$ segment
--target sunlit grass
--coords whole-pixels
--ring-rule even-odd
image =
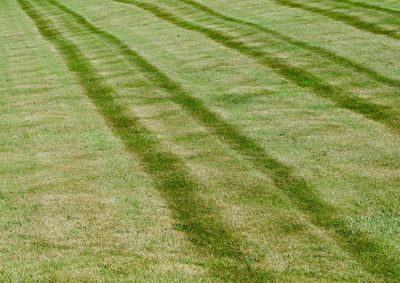
[[[396,281],[399,276],[399,194],[400,176],[398,76],[395,63],[388,61],[400,56],[389,48],[399,46],[396,37],[380,32],[396,26],[396,21],[384,24],[384,15],[397,13],[392,4],[371,7],[358,1],[327,0],[312,4],[299,1],[239,1],[145,0],[91,1],[18,0],[4,2],[0,20],[5,27],[0,34],[2,42],[1,69],[1,153],[0,236],[1,260],[7,262],[0,270],[1,279],[12,281],[34,280],[51,281],[298,281]],[[366,47],[383,52],[373,54],[358,52]],[[299,33],[298,20],[309,29],[309,33]],[[357,8],[357,15],[346,16]]]

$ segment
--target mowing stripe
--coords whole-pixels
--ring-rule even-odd
[[[119,39],[113,35],[99,29],[89,22],[82,16],[58,2],[54,0],[46,0],[73,18],[91,33],[96,34],[104,40],[111,44],[115,49],[119,49],[121,53],[133,64],[139,68],[148,79],[167,92],[171,100],[175,103],[179,105],[215,134],[223,141],[228,142],[232,148],[248,159],[257,164],[273,177],[278,186],[287,182],[295,182],[291,185],[286,185],[288,188],[292,186],[303,188],[308,191],[308,197],[302,201],[306,210],[317,210],[325,206],[321,200],[309,189],[304,181],[297,180],[293,175],[292,169],[279,162],[266,154],[265,150],[253,140],[249,138],[238,130],[238,128],[226,122],[216,113],[209,110],[200,99],[195,98],[189,93],[178,83],[169,77],[155,66],[150,63],[143,57],[129,47]],[[299,194],[298,198],[303,197]]]
[[[120,51],[131,63],[135,65],[157,85],[169,93],[171,100],[181,106],[223,141],[227,142],[231,147],[244,157],[249,160],[258,168],[273,179],[275,185],[289,195],[294,203],[303,211],[309,215],[313,223],[324,229],[337,229],[339,242],[341,246],[354,254],[367,269],[383,276],[392,276],[397,267],[397,261],[391,255],[386,253],[372,241],[360,234],[356,235],[345,226],[336,221],[338,213],[335,209],[324,203],[311,187],[302,179],[296,177],[292,169],[269,156],[262,147],[242,133],[235,127],[226,122],[217,114],[209,110],[202,101],[193,97],[188,93],[176,82],[171,79],[155,66],[151,64],[117,38],[110,34],[97,28],[76,12],[53,0],[47,0],[68,14],[89,31],[94,33]]]
[[[112,0],[114,1],[126,4],[130,4],[149,12],[161,19],[184,29],[197,32],[226,47],[235,50],[240,53],[251,58],[260,64],[268,67],[288,80],[303,88],[310,89],[315,95],[332,101],[339,107],[361,114],[370,119],[384,124],[399,133],[400,131],[400,118],[396,112],[390,107],[369,102],[362,98],[354,96],[339,87],[333,86],[327,83],[308,72],[298,67],[293,66],[265,51],[260,51],[256,48],[251,47],[242,42],[236,40],[232,37],[216,30],[184,20],[180,18],[171,12],[164,10],[158,6],[153,4],[134,0]]]
[[[320,56],[328,59],[339,65],[350,68],[357,72],[362,73],[374,80],[392,87],[400,87],[400,80],[389,78],[376,71],[342,56],[322,47],[313,45],[307,42],[296,39],[282,34],[277,31],[259,24],[228,16],[210,8],[194,0],[177,0],[188,5],[200,11],[225,21],[250,27],[269,35],[273,36],[275,38],[293,46],[309,51]]]
[[[51,43],[62,54],[67,66],[71,72],[75,74],[86,94],[91,98],[97,109],[107,121],[109,126],[124,143],[128,151],[138,157],[146,172],[152,177],[155,186],[166,200],[176,220],[180,222],[180,227],[191,241],[203,251],[207,251],[216,258],[215,266],[211,267],[214,274],[224,280],[258,282],[267,280],[267,274],[262,271],[252,268],[248,258],[240,249],[240,242],[221,221],[221,217],[209,203],[204,203],[197,194],[202,187],[195,182],[187,171],[183,162],[172,153],[161,150],[161,144],[140,122],[137,118],[131,116],[124,107],[115,102],[113,96],[114,90],[105,84],[103,80],[96,72],[90,62],[72,42],[66,38],[53,27],[51,22],[25,0],[17,0],[20,6],[31,19],[45,39]]]
[[[390,14],[396,17],[399,17],[400,15],[400,10],[398,10],[390,8],[380,6],[371,4],[369,3],[362,2],[350,0],[330,0],[332,1],[340,3],[344,3],[352,6],[364,8],[377,11],[380,12],[384,12],[388,14]]]
[[[379,35],[383,35],[393,39],[400,40],[400,35],[396,31],[385,29],[373,23],[367,22],[356,16],[344,14],[342,13],[318,7],[306,5],[302,3],[296,2],[289,0],[270,0],[282,6],[290,7],[291,8],[295,8],[325,16],[337,21],[341,22],[356,28],[360,30]]]

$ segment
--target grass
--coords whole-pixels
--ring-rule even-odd
[[[275,2],[281,5],[293,8],[300,9],[311,12],[316,13],[328,17],[337,21],[341,21],[358,29],[369,32],[374,34],[387,36],[394,39],[399,40],[400,36],[396,30],[387,29],[375,24],[376,23],[366,21],[359,17],[335,11],[329,8],[313,6],[305,4],[298,2],[287,0],[276,0]]]
[[[5,39],[0,61],[2,65],[1,91],[2,123],[1,207],[2,266],[0,276],[3,281],[228,281],[379,281],[396,282],[400,277],[398,189],[400,157],[398,131],[399,120],[398,75],[389,68],[384,72],[363,53],[347,54],[338,42],[336,48],[326,45],[322,37],[339,37],[334,32],[322,35],[323,29],[311,29],[312,33],[321,33],[321,43],[295,32],[296,12],[272,1],[267,3],[275,16],[269,17],[257,8],[266,1],[252,0],[245,4],[236,1],[229,4],[187,0],[139,1],[91,1],[19,0],[4,2],[0,19],[5,27],[0,36]],[[349,8],[357,6],[360,20],[369,22],[371,9],[382,14],[373,15],[374,25],[381,26],[379,18],[391,13],[384,5],[374,9],[359,1],[326,1],[314,4],[325,10],[334,2]],[[345,24],[341,37],[358,33],[353,24],[303,9],[309,23],[326,21],[332,28]],[[395,38],[379,44],[360,33],[361,38],[349,43],[359,48],[369,44],[375,49],[384,44],[396,46]],[[391,50],[382,50],[383,57]]]

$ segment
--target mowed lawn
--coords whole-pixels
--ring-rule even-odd
[[[400,2],[391,0],[64,0],[1,0],[0,5],[0,282],[400,282]]]

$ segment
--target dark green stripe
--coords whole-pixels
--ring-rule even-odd
[[[287,63],[282,59],[275,57],[264,50],[260,51],[256,48],[250,47],[243,42],[235,40],[234,38],[219,31],[181,19],[171,12],[165,10],[153,4],[132,0],[114,0],[114,1],[127,4],[132,4],[142,9],[151,13],[161,19],[184,29],[197,32],[228,48],[235,50],[253,59],[261,64],[270,68],[283,77],[301,87],[309,89],[316,95],[332,101],[339,107],[350,110],[363,115],[368,118],[384,124],[396,131],[400,133],[400,118],[394,110],[387,106],[379,105],[369,102],[362,98],[354,96],[342,89],[331,85],[302,69],[291,65]]]
[[[367,22],[356,16],[345,14],[331,10],[313,6],[311,6],[289,0],[271,0],[280,5],[292,8],[295,8],[314,13],[328,17],[336,21],[339,21],[363,31],[379,35],[383,35],[389,37],[393,39],[399,40],[400,36],[397,31],[382,28],[377,25],[373,23]]]
[[[340,3],[344,3],[355,7],[359,7],[368,9],[380,12],[384,12],[388,14],[390,14],[396,17],[399,17],[400,15],[400,10],[384,7],[363,2],[350,0],[330,0],[332,1]]]
[[[389,78],[383,75],[378,72],[363,65],[355,62],[345,57],[341,56],[322,47],[313,45],[304,41],[301,41],[291,37],[282,34],[277,31],[262,25],[236,18],[222,14],[196,1],[190,0],[178,0],[198,10],[225,21],[250,27],[269,35],[273,36],[277,39],[299,48],[310,51],[313,53],[330,60],[337,64],[350,68],[357,72],[362,73],[374,80],[393,87],[400,87],[400,81],[395,79]]]
[[[222,140],[230,144],[232,148],[249,160],[265,173],[272,177],[277,187],[287,193],[292,199],[295,204],[310,216],[313,223],[325,229],[337,229],[340,245],[350,251],[370,270],[388,278],[393,274],[398,262],[385,252],[371,240],[360,234],[354,235],[346,226],[337,223],[337,211],[322,201],[312,188],[301,178],[296,177],[292,169],[269,156],[261,146],[240,132],[240,130],[224,121],[217,114],[212,112],[199,100],[190,96],[180,85],[171,79],[155,66],[148,63],[145,59],[135,52],[114,36],[98,29],[77,13],[55,1],[49,0],[55,5],[75,19],[80,24],[106,41],[123,54],[157,85],[167,91],[174,102],[180,105],[189,112]]]
[[[303,209],[310,211],[314,211],[316,216],[320,216],[322,208],[326,206],[305,182],[295,177],[292,169],[283,164],[266,154],[265,150],[253,140],[244,135],[238,128],[226,122],[217,114],[209,110],[202,101],[192,96],[184,90],[182,86],[170,78],[155,66],[148,62],[142,57],[114,36],[98,29],[80,15],[61,4],[53,0],[47,0],[75,19],[79,23],[92,33],[96,34],[111,44],[130,60],[130,62],[138,67],[150,80],[169,94],[172,101],[181,106],[222,140],[229,143],[231,147],[256,164],[270,175],[272,175],[277,186],[294,195]],[[326,211],[330,213],[332,208],[327,207]],[[306,196],[303,192],[307,192]]]
[[[128,150],[138,157],[145,170],[152,178],[156,187],[167,201],[174,217],[182,223],[178,226],[187,234],[189,239],[203,250],[208,251],[217,259],[212,267],[215,274],[222,279],[229,281],[265,281],[267,275],[261,271],[252,268],[247,255],[240,250],[240,242],[221,221],[221,217],[209,203],[205,203],[198,197],[197,192],[202,188],[191,177],[182,161],[172,153],[161,150],[162,146],[158,140],[141,124],[137,118],[131,116],[124,107],[118,104],[113,98],[114,90],[105,84],[103,80],[96,72],[90,62],[73,43],[56,30],[48,19],[43,16],[25,0],[18,0],[19,5],[29,16],[36,25],[43,37],[54,45],[63,56],[70,71],[76,75],[85,93],[92,99],[98,110],[108,122],[113,131],[121,138]]]

